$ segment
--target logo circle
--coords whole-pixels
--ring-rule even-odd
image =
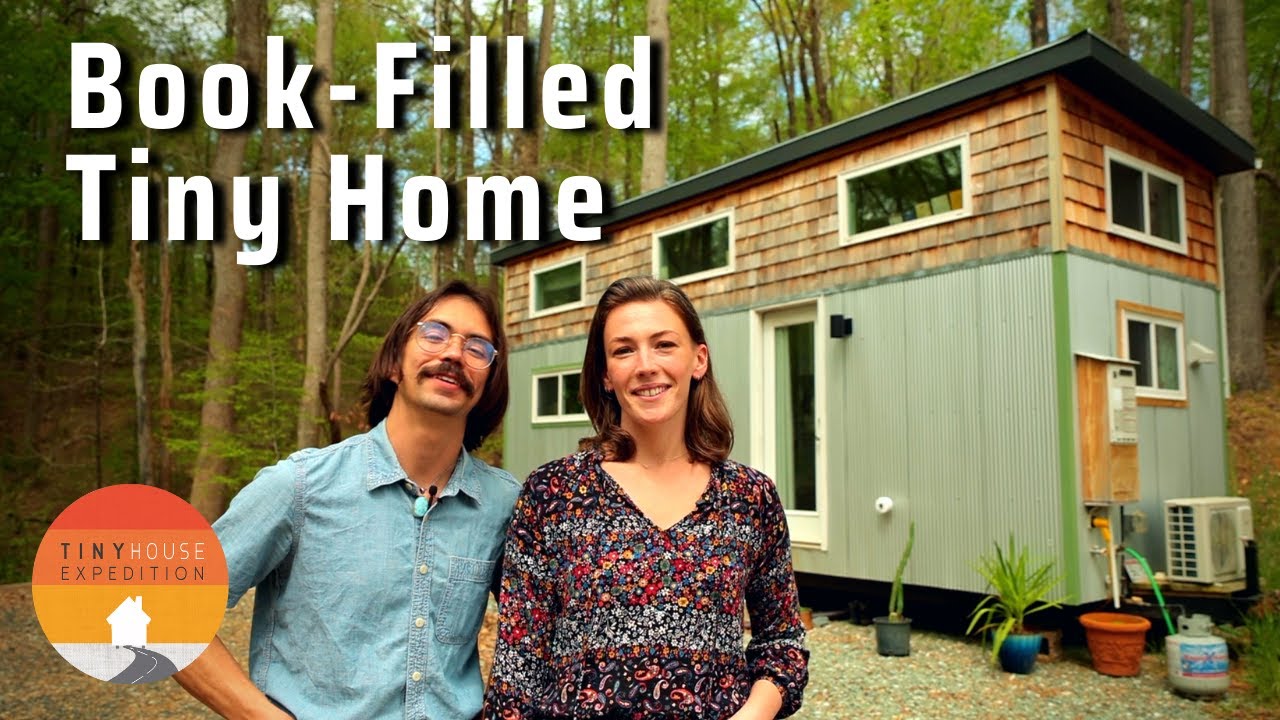
[[[89,676],[114,683],[133,684],[161,681],[190,664],[213,640],[224,616],[228,589],[227,565],[222,548],[209,523],[191,505],[172,493],[146,485],[128,484],[105,487],[82,496],[63,511],[48,528],[37,551],[32,579],[32,593],[37,617],[47,639],[66,661]]]

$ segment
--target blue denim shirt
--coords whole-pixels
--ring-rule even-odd
[[[492,468],[463,451],[438,501],[421,520],[413,515],[413,498],[404,490],[405,475],[388,441],[384,422],[369,432],[322,449],[307,449],[261,471],[236,497],[213,527],[225,551],[229,573],[228,607],[234,606],[249,588],[257,586],[251,639],[250,674],[256,686],[297,718],[470,720],[480,711],[483,691],[476,642],[491,585],[500,569],[500,555],[519,484],[508,472]]]

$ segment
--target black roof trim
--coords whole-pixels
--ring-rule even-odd
[[[1139,123],[1159,122],[1158,135],[1220,176],[1254,167],[1255,148],[1217,119],[1151,74],[1107,42],[1087,30],[980,71],[776,145],[743,158],[622,202],[589,224],[607,227],[718,189],[894,127],[951,108],[1045,74],[1058,73]],[[517,242],[493,252],[492,262],[499,265],[565,241],[556,233],[546,240]]]

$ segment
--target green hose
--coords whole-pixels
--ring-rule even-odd
[[[1144,557],[1132,548],[1126,547],[1123,550],[1128,553],[1138,561],[1148,577],[1161,610],[1170,635],[1176,634],[1176,631],[1165,604],[1161,591],[1148,563]]]

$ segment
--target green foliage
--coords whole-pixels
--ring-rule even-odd
[[[293,452],[298,401],[302,383],[303,365],[297,358],[288,335],[246,328],[235,368],[237,383],[231,390],[236,422],[236,432],[214,438],[214,453],[228,460],[228,475],[217,479],[236,490],[249,481],[260,468],[273,464]],[[194,412],[176,413],[173,437],[169,443],[170,450],[185,464],[193,463],[199,448],[199,408],[204,399],[204,368],[202,364],[185,373],[180,380],[184,390],[180,397]]]
[[[913,520],[909,526],[908,540],[895,572],[891,591],[888,616],[891,621],[898,622],[904,620],[903,609],[903,595],[902,578],[913,548],[915,536],[915,525]]]
[[[1025,617],[1048,608],[1061,607],[1061,602],[1048,599],[1061,578],[1055,573],[1053,561],[1038,563],[1029,555],[1027,546],[1019,548],[1011,532],[1006,548],[994,543],[995,555],[982,555],[976,569],[987,582],[994,594],[984,597],[974,609],[967,632],[971,634],[993,631],[992,662],[997,661],[999,649],[1009,634],[1022,634],[1025,630]]]
[[[1247,678],[1254,689],[1255,700],[1262,705],[1273,707],[1280,702],[1280,607],[1273,607],[1267,612],[1251,615],[1246,621],[1246,631],[1249,637],[1249,644],[1244,663]]]

